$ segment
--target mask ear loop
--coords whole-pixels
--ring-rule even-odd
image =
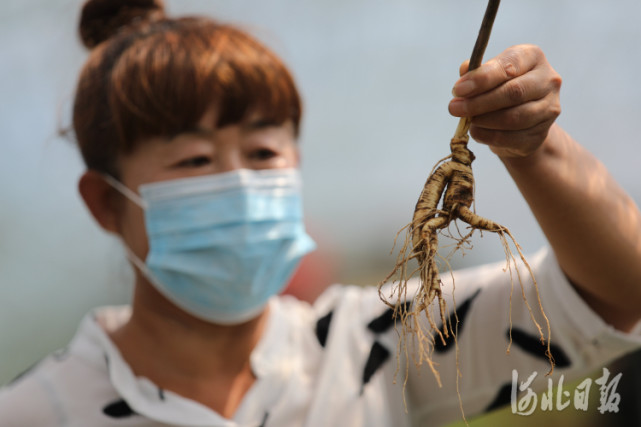
[[[147,266],[145,262],[143,261],[123,242],[123,246],[125,250],[127,257],[142,274],[149,281],[155,285],[159,289],[163,289],[163,286],[159,282],[154,276]]]
[[[106,182],[110,184],[114,188],[126,197],[139,206],[143,209],[147,209],[148,205],[138,194],[127,187],[119,181],[111,176],[112,175],[104,174],[102,175]]]
[[[147,202],[142,199],[138,194],[127,187],[119,181],[110,175],[106,174],[102,175],[106,182],[126,197],[145,210],[148,206]],[[138,269],[143,275],[159,289],[163,289],[147,266],[145,262],[138,257],[124,242],[122,242],[128,259],[133,263],[134,267]]]

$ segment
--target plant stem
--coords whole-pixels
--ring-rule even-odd
[[[485,13],[472,53],[469,64],[468,72],[477,68],[481,65],[482,59],[490,37],[492,28],[498,9],[501,0],[489,0]],[[471,122],[471,118],[465,117],[460,119],[453,139],[459,142],[468,139],[467,135]]]

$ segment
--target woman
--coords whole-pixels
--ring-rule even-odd
[[[402,386],[393,384],[397,338],[390,311],[379,301],[376,289],[330,288],[313,307],[285,297],[277,297],[300,258],[315,246],[302,227],[297,137],[301,113],[299,96],[288,70],[274,54],[240,30],[203,18],[168,19],[158,1],[139,0],[121,1],[93,0],[84,5],[80,28],[84,43],[93,50],[79,78],[74,107],[74,130],[87,168],[78,189],[90,212],[103,229],[120,237],[136,272],[132,306],[99,308],[85,319],[68,349],[49,358],[0,393],[0,424],[10,426],[68,425],[293,426],[340,426],[439,425],[460,418],[455,378],[456,360],[452,344],[435,352],[443,386],[400,359],[400,372],[409,371],[405,403]],[[553,250],[541,253],[533,263],[546,311],[551,320],[558,376],[575,377],[639,346],[639,335],[627,334],[640,320],[637,305],[641,292],[641,214],[601,166],[558,126],[560,79],[537,47],[517,45],[457,81],[449,111],[455,116],[473,116],[472,136],[499,155],[542,225]],[[526,307],[514,300],[512,317],[517,338],[510,356],[504,354],[510,286],[501,264],[455,273],[459,311],[460,363],[464,376],[460,391],[468,416],[501,404],[515,373],[546,372],[547,360],[527,345],[532,327]]]

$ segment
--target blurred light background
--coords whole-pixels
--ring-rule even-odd
[[[448,154],[448,144],[457,122],[446,111],[460,63],[470,55],[486,3],[479,0],[398,0],[327,0],[314,2],[297,0],[166,0],[169,15],[206,14],[242,25],[277,51],[292,68],[305,100],[305,115],[302,142],[306,213],[312,230],[335,265],[337,281],[372,285],[385,276],[395,260],[389,253],[396,231],[410,220],[417,196],[434,162]],[[76,181],[84,170],[73,143],[57,136],[57,128],[67,126],[76,77],[87,54],[76,37],[80,0],[4,0],[0,5],[0,289],[0,385],[54,349],[66,345],[81,318],[91,307],[128,301],[131,273],[117,241],[99,231],[77,196]],[[641,118],[641,87],[638,76],[641,65],[641,3],[636,0],[600,1],[540,0],[535,2],[503,1],[485,59],[516,43],[538,43],[563,79],[561,124],[604,162],[637,203],[641,200],[638,124]],[[544,237],[500,162],[485,147],[474,144],[477,212],[510,227],[528,254],[545,244]],[[456,267],[503,259],[502,248],[494,235],[474,239],[474,249],[453,262]]]

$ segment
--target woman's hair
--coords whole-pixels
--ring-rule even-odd
[[[203,17],[166,18],[161,0],[90,0],[83,5],[80,21],[80,35],[83,42],[92,51],[79,77],[73,109],[73,129],[87,168],[118,176],[117,157],[131,152],[145,137],[170,136],[193,128],[210,107],[215,106],[218,110],[216,127],[239,123],[254,111],[260,112],[265,120],[278,125],[291,119],[297,134],[301,115],[301,101],[290,72],[275,54],[241,30]]]

